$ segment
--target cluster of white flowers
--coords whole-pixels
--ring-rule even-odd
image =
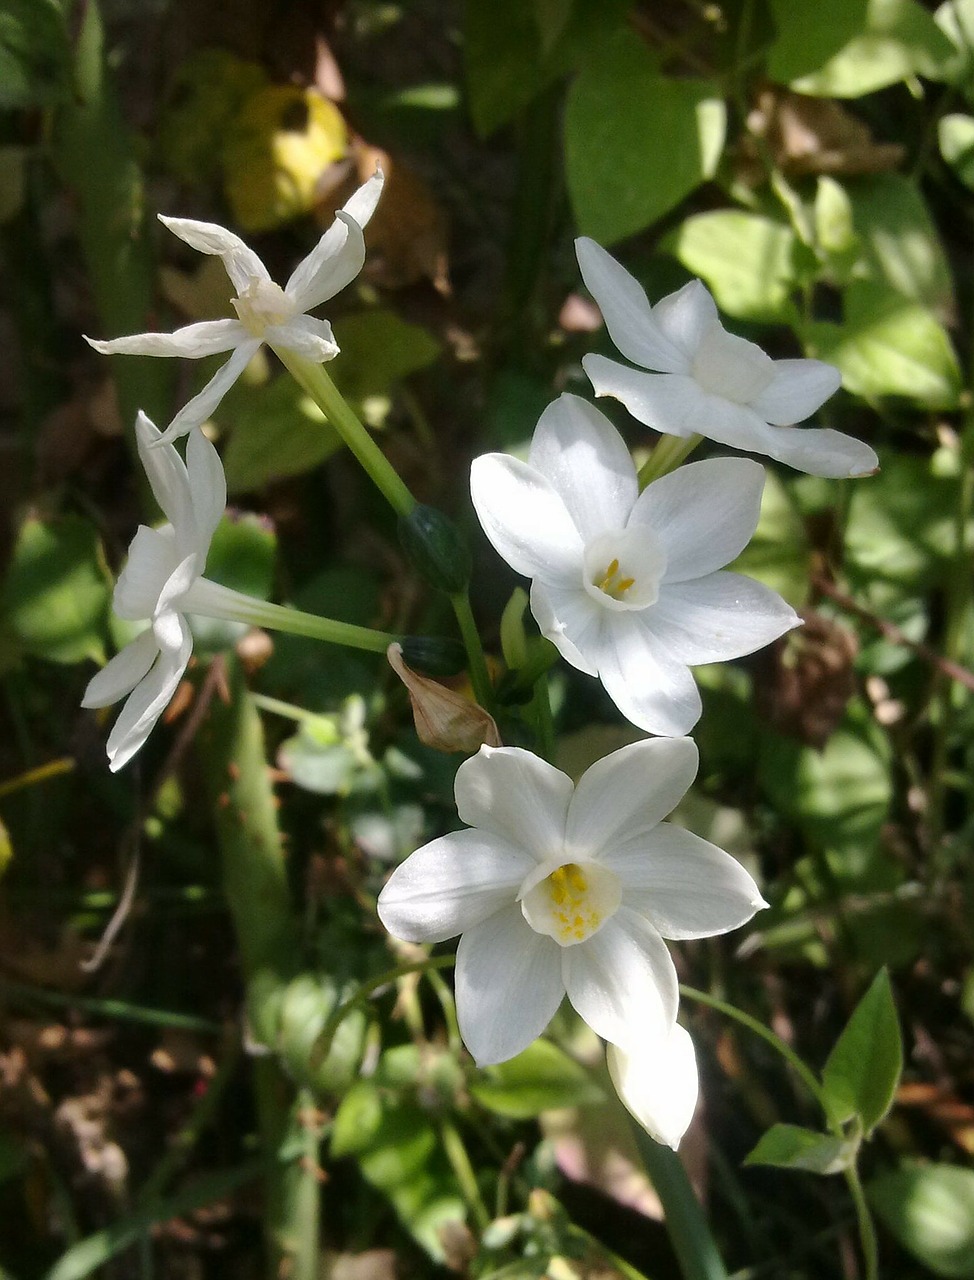
[[[754,460],[723,458],[691,463],[641,488],[629,449],[612,424],[586,400],[563,394],[540,417],[526,462],[498,453],[477,458],[470,474],[472,501],[490,542],[513,569],[531,579],[531,608],[540,629],[573,667],[599,679],[625,718],[655,736],[598,760],[577,783],[529,750],[485,747],[457,770],[455,804],[466,827],[420,847],[395,870],[378,899],[381,921],[399,939],[433,944],[461,934],[456,963],[456,1008],[463,1037],[478,1064],[498,1063],[520,1052],[545,1029],[564,997],[609,1045],[609,1070],[626,1105],[655,1138],[676,1147],[697,1102],[693,1044],[678,1022],[677,972],[664,941],[708,937],[740,927],[765,904],[753,879],[728,853],[666,821],[697,775],[698,751],[687,735],[702,712],[690,667],[749,654],[801,622],[776,592],[724,568],[741,553],[757,527],[765,471]],[[322,363],[339,353],[329,324],[306,314],[353,280],[365,260],[363,232],[382,190],[381,172],[356,192],[283,289],[273,283],[260,259],[232,233],[214,224],[163,218],[166,226],[195,249],[221,256],[234,287],[237,317],[91,344],[101,352],[198,357],[230,351],[230,359],[161,433],[140,413],[137,429],[139,453],[167,525],[138,530],[113,597],[118,616],[149,625],[90,682],[83,704],[97,708],[128,698],[107,742],[113,770],[134,756],[171,698],[191,656],[190,613],[247,618],[242,599],[202,577],[210,541],[225,505],[225,482],[218,454],[199,429],[262,343]],[[864,475],[877,467],[871,448],[835,431],[795,427],[838,388],[838,371],[815,360],[772,360],[758,347],[723,330],[710,294],[698,280],[651,307],[638,283],[593,240],[577,241],[580,268],[615,344],[639,370],[593,354],[582,361],[596,394],[614,396],[640,421],[662,433],[710,438],[824,476]],[[170,442],[190,432],[185,464]]]

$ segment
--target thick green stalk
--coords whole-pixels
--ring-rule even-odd
[[[333,427],[398,514],[407,516],[416,505],[416,500],[361,421],[348,404],[323,366],[312,362],[286,350],[275,348],[276,354],[298,383],[322,410]]]
[[[638,473],[638,481],[640,492],[654,480],[676,469],[700,443],[703,437],[695,434],[685,438],[663,434]]]
[[[468,590],[457,593],[449,596],[459,627],[467,655],[470,679],[478,703],[489,711],[493,709],[493,689],[478,629],[471,609]]]
[[[295,972],[300,938],[289,889],[275,801],[268,772],[261,720],[250,698],[237,662],[227,663],[228,701],[215,698],[199,739],[221,852],[224,888],[232,916],[248,990],[250,1019],[258,1027],[275,1024],[273,1004]],[[276,1162],[266,1182],[265,1230],[269,1280],[285,1274],[292,1280],[317,1280],[319,1191],[309,1101],[283,1073],[275,1058],[267,1056],[255,1062],[256,1101],[263,1149],[269,1156],[293,1145],[296,1134],[304,1139],[298,1145],[301,1158]]]
[[[727,1280],[727,1273],[710,1231],[706,1218],[681,1161],[675,1152],[651,1139],[641,1126],[634,1122],[633,1131],[643,1164],[663,1206],[665,1225],[678,1258],[684,1280]]]

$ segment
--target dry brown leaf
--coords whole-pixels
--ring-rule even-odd
[[[812,174],[848,175],[876,173],[896,169],[902,160],[906,150],[898,144],[876,143],[867,125],[836,101],[791,93],[785,89],[768,86],[759,93],[756,105],[749,114],[747,123],[753,137],[762,139],[776,165],[788,176]],[[749,170],[758,164],[757,145],[749,138],[742,149]]]
[[[455,688],[415,672],[402,659],[402,645],[392,643],[387,650],[388,661],[407,689],[412,707],[416,731],[420,741],[436,750],[474,754],[483,745],[498,747],[502,744],[495,722],[488,712]]]

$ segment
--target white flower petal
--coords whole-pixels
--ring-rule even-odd
[[[160,652],[150,627],[133,639],[94,676],[86,688],[81,704],[84,708],[99,708],[108,706],[129,694],[148,672]]]
[[[802,623],[795,611],[773,590],[747,576],[721,571],[690,581],[664,584],[657,602],[645,615],[646,624],[663,648],[679,662],[689,665],[729,660],[755,651]]]
[[[546,407],[539,420],[530,446],[529,465],[544,476],[565,504],[582,539],[586,542],[603,533],[624,527],[638,495],[636,468],[625,442],[610,421],[593,406],[576,396],[565,393]]]
[[[599,675],[608,694],[623,715],[636,726],[654,734],[670,737],[683,737],[695,725],[702,711],[701,697],[688,667],[666,651],[642,620],[653,612],[649,609],[645,614],[616,614],[607,619],[604,629],[605,644],[598,661]]]
[[[679,997],[676,971],[666,946],[660,936],[645,919],[623,904],[597,933],[579,945],[562,949],[562,973],[570,1002],[586,1023],[599,1035],[611,1042],[625,1047],[644,1035],[665,1037],[675,1022]]]
[[[706,413],[708,404],[713,398],[706,395],[692,378],[686,375],[649,373],[631,369],[617,362],[595,354],[583,356],[582,364],[597,396],[609,396],[620,401],[637,420],[658,431],[686,438],[695,433],[710,434]]]
[[[572,583],[580,580],[583,545],[569,511],[550,483],[534,468],[507,455],[495,453],[476,457],[471,466],[470,485],[472,501],[485,533],[499,554],[518,572],[547,584]]]
[[[268,326],[264,332],[264,341],[273,348],[291,351],[316,363],[321,363],[331,360],[340,352],[329,322],[300,314],[281,324]]]
[[[643,1037],[627,1051],[611,1044],[607,1046],[607,1066],[614,1086],[621,1100],[636,1120],[654,1140],[676,1150],[691,1121],[697,1102],[699,1087],[697,1065],[692,1041],[688,1033],[679,1024],[675,1024],[667,1038]]]
[[[758,524],[765,473],[762,465],[747,459],[730,458],[689,463],[654,481],[642,492],[633,509],[630,524],[646,524],[657,533],[666,550],[667,562],[663,583],[686,580],[709,574],[734,560],[749,542]]]
[[[171,524],[158,531],[143,525],[138,528],[130,545],[127,560],[116,582],[113,595],[113,610],[118,617],[128,620],[152,619],[160,595],[178,562],[174,533]]]
[[[199,557],[199,570],[203,570],[212,537],[225,511],[227,499],[226,480],[224,470],[217,450],[201,430],[190,433],[186,451],[186,467],[196,530],[196,542],[194,548]]]
[[[806,427],[782,427],[770,426],[765,428],[767,434],[752,434],[750,443],[737,446],[755,452],[762,452],[804,473],[829,478],[848,478],[872,474],[879,468],[879,459],[871,447],[855,438],[831,429],[818,429]]]
[[[580,237],[574,243],[583,280],[601,310],[611,339],[620,352],[635,363],[644,367],[665,372],[689,372],[689,359],[663,332],[657,323],[645,293],[635,278],[596,242],[586,237]]]
[[[188,401],[172,420],[161,438],[167,443],[191,431],[209,418],[226,393],[239,377],[261,345],[261,339],[250,338],[234,350],[230,358],[216,373],[198,394]]]
[[[129,354],[168,357],[199,358],[222,353],[233,349],[249,337],[239,320],[221,319],[195,323],[181,328],[170,334],[152,332],[104,341],[85,338],[89,345],[102,354]]]
[[[353,219],[361,228],[365,228],[375,211],[383,190],[385,178],[382,168],[377,166],[372,176],[356,190],[343,206],[343,211]]]
[[[259,257],[236,235],[218,224],[159,215],[159,219],[171,232],[198,251],[209,255],[220,256],[237,293],[241,293],[256,280],[269,280],[269,273]]]
[[[663,822],[655,828],[614,851],[607,863],[622,881],[624,904],[647,918],[662,937],[677,941],[715,936],[740,927],[752,918],[756,911],[767,906],[755,881],[739,862],[721,849],[682,828]]]
[[[334,223],[323,235],[314,249],[295,269],[285,287],[285,292],[299,311],[310,311],[342,290],[360,273],[365,261],[366,252],[362,228],[354,219],[342,211],[338,211]]]
[[[750,406],[760,418],[773,425],[790,425],[804,421],[822,405],[841,386],[841,375],[838,369],[826,363],[811,359],[775,360],[773,380],[760,395],[751,401]]]
[[[156,501],[174,530],[176,540],[182,545],[194,526],[191,489],[185,464],[173,446],[164,444],[164,436],[140,409],[136,422],[136,437],[139,456]]]
[[[570,804],[566,832],[566,848],[571,854],[601,862],[615,870],[615,847],[644,836],[670,814],[686,793],[696,776],[699,758],[695,744],[688,738],[659,738],[630,744],[600,759],[588,769],[578,782]]]
[[[653,306],[652,311],[657,324],[664,334],[686,357],[688,365],[683,371],[688,371],[689,365],[708,330],[720,321],[716,305],[710,293],[700,280],[693,280],[679,290],[666,296]],[[658,366],[646,365],[651,369]]]
[[[501,910],[463,934],[457,951],[455,981],[457,1013],[461,1036],[479,1066],[505,1061],[522,1051],[545,1030],[564,996],[561,969],[562,950],[554,940],[535,933],[523,918],[520,908],[515,906]]]
[[[562,849],[568,808],[574,788],[570,778],[531,752],[518,748],[494,748],[483,746],[477,754],[461,764],[456,776],[455,794],[458,813],[463,823],[493,833],[512,846],[525,850],[541,863]]]
[[[536,864],[529,854],[494,835],[470,828],[438,838],[412,853],[393,873],[378,897],[378,914],[389,934],[404,941],[436,943],[463,933],[515,900],[520,884]]]
[[[601,651],[603,618],[605,613],[582,587],[547,587],[535,579],[530,589],[530,603],[531,611],[543,635],[552,641],[569,664],[589,675],[596,676],[598,672],[596,657]]]
[[[151,669],[129,696],[115,723],[106,745],[111,771],[118,771],[141,747],[178,687],[192,651],[192,636],[183,619],[184,636],[178,650],[173,654],[161,653]]]

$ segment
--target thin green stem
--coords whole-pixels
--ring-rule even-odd
[[[489,1212],[481,1195],[474,1170],[464,1143],[455,1125],[448,1119],[442,1118],[439,1125],[441,1141],[459,1187],[478,1228],[482,1231],[488,1226],[491,1220]]]
[[[0,797],[6,796],[21,789],[35,785],[50,778],[60,776],[72,771],[75,767],[75,761],[73,757],[62,757],[22,773],[16,777],[0,783]]]
[[[472,611],[467,589],[449,596],[457,621],[467,655],[470,680],[478,703],[489,711],[493,705],[493,689],[479,632]]]
[[[668,435],[662,435],[638,473],[638,481],[640,492],[654,480],[676,469],[702,441],[703,436],[695,434],[685,438]]]
[[[275,349],[276,354],[298,383],[322,410],[331,424],[390,504],[399,515],[408,515],[416,505],[416,500],[363,424],[344,398],[323,366],[312,362],[283,349]]]
[[[192,1015],[136,1005],[114,999],[87,997],[25,984],[0,976],[0,997],[55,1007],[68,1008],[94,1016],[203,1033],[219,1033],[223,1027],[218,1023]]]
[[[843,1171],[844,1176],[852,1198],[856,1215],[861,1247],[865,1264],[865,1280],[878,1280],[879,1275],[878,1258],[878,1243],[873,1220],[865,1196],[857,1166],[853,1163]]]
[[[537,739],[536,744],[539,756],[551,763],[555,753],[555,742],[554,727],[549,694],[547,674],[543,673],[535,681],[532,703],[535,715],[535,723]]]
[[[637,1147],[648,1175],[663,1205],[665,1225],[677,1255],[684,1280],[727,1280],[727,1273],[710,1231],[706,1217],[691,1185],[684,1166],[675,1152],[651,1139],[641,1126],[633,1120],[632,1128]]]

